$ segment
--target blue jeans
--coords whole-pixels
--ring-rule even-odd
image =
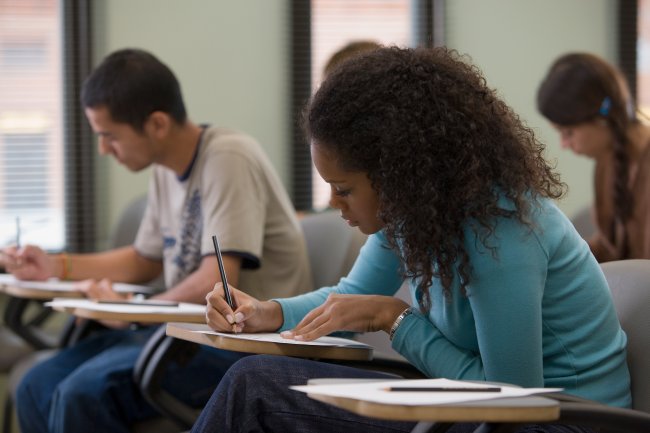
[[[84,339],[74,346],[62,350],[51,358],[33,367],[25,376],[19,385],[16,394],[16,409],[22,433],[50,432],[55,433],[94,432],[128,433],[133,423],[157,416],[157,412],[145,401],[132,378],[134,365],[143,347],[157,327],[150,327],[137,330],[108,330]],[[185,365],[172,364],[167,371],[162,387],[184,402],[194,407],[202,407],[229,366],[244,355],[237,353],[202,347],[197,354]]]
[[[305,385],[310,378],[379,378],[393,377],[381,373],[338,365],[285,357],[260,355],[247,357],[234,364],[221,381],[192,429],[191,433],[235,433],[262,432],[327,433],[341,431],[368,433],[410,432],[416,424],[408,422],[394,422],[364,417],[309,398],[306,394],[288,389],[292,385]],[[558,425],[530,425],[517,431],[521,433],[588,433],[592,430]],[[478,425],[464,423],[453,426],[449,432],[464,433],[473,431]]]

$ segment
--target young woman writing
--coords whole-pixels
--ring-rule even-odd
[[[402,49],[378,48],[342,65],[326,78],[305,111],[305,125],[311,144],[313,162],[323,179],[331,185],[331,204],[349,224],[370,235],[349,275],[336,285],[291,298],[262,302],[233,289],[237,310],[231,311],[218,284],[208,298],[207,320],[212,329],[252,332],[281,330],[285,337],[308,341],[335,331],[384,331],[390,334],[393,347],[429,377],[504,382],[527,387],[562,387],[569,393],[616,406],[630,405],[629,376],[625,359],[625,336],[617,320],[604,276],[588,247],[552,200],[563,195],[563,185],[542,156],[544,149],[514,112],[489,89],[478,69],[446,49]],[[192,432],[278,431],[295,432],[355,431],[360,432],[409,431],[414,424],[366,418],[320,403],[288,388],[314,377],[382,377],[380,373],[337,365],[283,357],[251,356],[239,361],[227,372]],[[414,308],[392,296],[405,278],[410,280]],[[525,427],[522,431],[584,431],[557,426]],[[459,425],[456,432],[472,427]]]

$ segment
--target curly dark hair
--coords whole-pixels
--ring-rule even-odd
[[[531,198],[543,197],[558,198],[564,194],[565,186],[543,156],[545,148],[512,110],[488,87],[479,69],[455,51],[443,49],[385,47],[365,54],[335,71],[323,82],[303,113],[303,125],[309,138],[335,155],[341,168],[348,171],[366,172],[379,198],[379,219],[385,224],[384,230],[391,247],[402,249],[406,277],[419,278],[418,298],[421,308],[426,309],[430,306],[429,289],[434,277],[439,279],[448,298],[457,266],[463,294],[470,282],[471,266],[464,244],[464,230],[470,220],[477,224],[474,228],[483,244],[495,253],[486,240],[495,230],[495,216],[515,217],[530,226]],[[498,203],[502,195],[514,204],[514,210],[507,211]]]

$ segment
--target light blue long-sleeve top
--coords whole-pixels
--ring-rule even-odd
[[[621,407],[629,407],[631,403],[630,383],[625,354],[626,336],[620,326],[602,270],[571,223],[551,200],[542,199],[531,210],[532,229],[513,218],[503,217],[496,219],[496,231],[487,239],[494,252],[485,248],[469,225],[465,231],[465,247],[469,255],[472,273],[466,296],[462,295],[456,277],[448,300],[443,296],[441,283],[434,279],[430,292],[432,305],[427,314],[416,313],[405,317],[395,333],[391,346],[428,376],[468,380],[483,380],[510,383],[526,387],[562,387],[567,393]],[[394,295],[401,283],[399,253],[389,248],[384,234],[380,232],[369,237],[349,274],[336,285],[295,297],[275,300],[281,304],[284,317],[283,330],[293,328],[306,313],[324,302],[330,293]],[[417,281],[410,281],[410,288],[414,306]]]

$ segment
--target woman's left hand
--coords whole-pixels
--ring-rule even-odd
[[[380,331],[388,332],[395,320],[409,305],[403,301],[395,297],[375,295],[354,295],[330,294],[323,304],[309,312],[294,329],[282,333],[283,337],[303,341],[310,341],[337,331],[369,332]]]

